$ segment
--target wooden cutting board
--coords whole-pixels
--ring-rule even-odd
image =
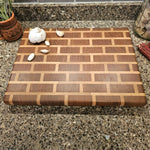
[[[51,44],[48,48],[44,43],[36,44],[31,44],[28,40],[29,29],[25,29],[20,45],[8,85],[7,90],[5,94],[4,101],[6,104],[17,105],[73,105],[96,106],[94,105],[103,106],[141,106],[146,104],[146,99],[136,60],[134,50],[128,28],[86,28],[80,29],[71,28],[69,29],[59,29],[65,33],[63,38],[56,36],[56,29],[45,29],[47,36],[46,40],[50,41]],[[30,53],[35,53],[35,59],[29,63],[26,59]],[[40,53],[41,49],[47,49],[51,51],[47,54]]]

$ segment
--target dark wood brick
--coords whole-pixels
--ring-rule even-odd
[[[113,62],[114,60],[114,56],[112,55],[95,55],[94,57],[93,55],[94,61],[95,62]]]
[[[9,83],[7,88],[7,92],[26,92],[26,90],[27,84],[11,84]]]
[[[129,66],[128,64],[108,64],[107,67],[108,67],[108,71],[130,71]]]
[[[129,84],[131,85],[127,84],[122,85],[124,84],[111,84],[110,87],[110,91],[113,93],[134,93],[134,90],[133,85]]]
[[[80,74],[74,73],[73,75],[73,73],[69,75],[69,80],[72,81],[91,81],[91,74],[87,74],[79,73]]]
[[[73,62],[89,62],[90,60],[90,56],[88,55],[74,55],[70,56],[70,61]]]
[[[120,77],[121,77],[121,81],[126,82],[140,82],[141,80],[140,75],[138,74],[121,74]]]
[[[110,38],[116,37],[114,38],[119,37],[123,37],[123,32],[106,32],[105,31],[104,36],[107,38],[111,37]]]
[[[133,55],[118,55],[117,58],[119,62],[136,62],[135,56]]]
[[[125,47],[107,47],[105,48],[106,52],[107,53],[126,53]]]
[[[59,92],[79,92],[80,88],[80,85],[78,84],[58,84],[57,87],[56,91]]]
[[[30,71],[31,69],[31,64],[14,64],[13,71]]]
[[[112,44],[111,40],[105,39],[94,39],[96,40],[92,40],[93,45],[112,45]]]
[[[47,57],[47,61],[50,62],[66,62],[67,60],[67,56],[59,55],[48,55]]]
[[[86,38],[95,38],[93,37],[98,38],[102,37],[102,33],[100,32],[85,32],[84,34],[83,32],[83,37]]]
[[[104,71],[104,65],[102,64],[83,64],[83,71]]]
[[[89,45],[89,40],[85,40],[84,38],[84,40],[82,39],[78,40],[80,39],[75,39],[77,40],[71,40],[71,45]]]
[[[41,105],[52,105],[52,106],[56,105],[61,106],[59,105],[64,105],[64,96],[62,95],[41,95],[40,102]]]
[[[80,106],[78,105],[83,106],[91,106],[92,104],[92,96],[88,95],[69,95],[68,98],[68,105],[71,105]]]
[[[116,45],[132,45],[132,43],[131,39],[114,39],[115,46]]]
[[[120,106],[121,104],[120,96],[96,96],[96,105],[105,106]]]
[[[37,73],[30,73],[32,74],[26,73],[20,73],[18,79],[18,81],[40,81],[40,78],[41,74]]]
[[[80,47],[61,47],[60,49],[60,53],[79,53],[80,51]]]
[[[14,105],[36,105],[37,96],[35,95],[14,95],[12,100]]]
[[[47,73],[49,74],[44,74],[44,81],[65,81],[66,79],[66,74],[64,74],[58,73],[60,74],[56,73]]]
[[[83,47],[83,53],[102,53],[103,51],[102,52],[102,47]]]
[[[55,70],[55,66],[57,65],[53,64],[35,64],[34,67],[34,71],[54,71]]]
[[[107,92],[107,89],[105,84],[83,84],[83,92],[101,92],[104,93],[102,92]]]
[[[118,80],[117,77],[117,75],[116,74],[112,74],[106,73],[108,74],[104,73],[106,74],[95,74],[95,81],[102,81],[106,82],[104,81],[108,82],[112,82],[113,80],[113,82]]]
[[[30,87],[30,92],[52,92],[53,90],[53,84],[31,84]]]
[[[62,71],[80,71],[80,65],[78,64],[60,64],[59,67],[59,69],[57,70]]]
[[[31,53],[35,53],[35,47],[19,47],[18,53],[29,53],[30,54]]]
[[[144,106],[146,103],[146,97],[144,96],[126,96],[124,97],[125,103],[125,105],[130,106]]]

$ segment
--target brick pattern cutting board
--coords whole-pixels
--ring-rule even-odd
[[[68,29],[59,29],[63,30],[65,34],[63,38],[57,37],[56,33],[56,29],[45,29],[47,35],[46,39],[50,41],[51,45],[48,47],[42,43],[33,45],[28,40],[29,29],[25,29],[20,45],[14,65],[9,83],[5,94],[4,101],[6,104],[17,105],[76,105],[93,106],[97,105],[102,106],[141,106],[146,104],[146,99],[136,61],[132,43],[128,28],[91,28],[77,29],[72,28]],[[32,62],[28,62],[27,58],[30,53],[35,53],[36,57]],[[51,53],[45,54],[38,52],[42,49],[49,49]]]

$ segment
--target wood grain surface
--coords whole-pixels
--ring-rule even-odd
[[[5,94],[4,101],[6,104],[17,105],[71,105],[94,106],[96,105],[101,106],[142,106],[146,104],[146,99],[136,60],[131,38],[130,37],[128,28],[83,28],[74,29],[76,28],[71,28],[69,29],[59,29],[65,33],[62,38],[56,36],[56,29],[46,29],[47,36],[46,40],[50,41],[51,44],[48,48],[43,42],[39,44],[31,44],[28,40],[29,29],[25,29],[20,45],[8,85],[7,90]],[[30,53],[35,53],[35,59],[29,63],[26,59]],[[51,51],[47,54],[40,53],[41,49],[47,49]]]

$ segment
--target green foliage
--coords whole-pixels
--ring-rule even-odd
[[[13,0],[0,0],[0,21],[4,21],[10,18],[12,14],[12,4]]]

